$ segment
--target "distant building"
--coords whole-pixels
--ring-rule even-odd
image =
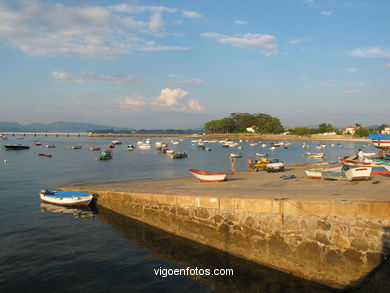
[[[326,132],[319,134],[322,135],[336,135],[337,133],[333,131],[334,132],[328,131],[330,132]]]
[[[389,136],[390,132],[390,127],[384,127],[384,129],[380,132],[383,134],[388,134]]]
[[[342,134],[349,134],[354,135],[357,129],[357,127],[349,126],[344,128],[343,127]]]
[[[247,131],[253,133],[255,133],[256,128],[255,124],[254,126],[247,127],[246,130]]]

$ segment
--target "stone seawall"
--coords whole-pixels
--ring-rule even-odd
[[[389,253],[390,243],[390,202],[366,202],[316,201],[277,199],[174,195],[151,193],[140,193],[96,190],[85,188],[80,188],[98,194],[98,205],[168,232],[218,249],[242,258],[287,272],[299,277],[316,281],[337,288],[343,288],[357,285],[382,263]]]

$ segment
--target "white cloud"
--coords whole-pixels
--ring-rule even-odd
[[[347,71],[352,72],[357,72],[358,70],[359,69],[355,67],[351,67],[347,69]]]
[[[183,17],[190,18],[201,18],[202,16],[201,14],[195,11],[181,10],[181,12],[183,16]]]
[[[30,0],[22,0],[17,2],[10,0],[2,0],[0,4],[0,41],[4,44],[18,49],[33,56],[65,56],[87,58],[114,58],[118,56],[131,54],[135,51],[150,51],[183,50],[188,48],[158,44],[154,41],[149,40],[151,34],[158,35],[165,26],[162,15],[166,13],[175,13],[179,9],[154,6],[131,6],[121,5],[109,7],[97,6],[74,6],[46,1]],[[146,22],[144,17],[139,20],[130,15],[130,10],[136,16],[140,13],[147,13],[146,19],[150,16]],[[129,13],[124,13],[127,9]]]
[[[205,81],[201,79],[197,78],[185,78],[184,76],[175,74],[171,74],[168,76],[175,79],[170,81],[171,84],[192,84],[197,85],[205,83]]]
[[[334,12],[330,10],[326,11],[322,11],[321,14],[322,15],[325,17],[331,17],[332,16]]]
[[[356,48],[349,52],[348,55],[355,57],[377,58],[390,58],[390,49],[384,49],[380,47],[369,47],[365,48]]]
[[[385,64],[384,67],[390,68],[390,62],[389,64]]]
[[[83,71],[79,73],[73,73],[63,70],[61,71],[56,71],[52,72],[52,77],[56,80],[64,82],[90,83],[97,84],[132,84],[138,81],[137,77],[133,75],[99,75],[89,72]]]
[[[160,91],[160,95],[156,97],[149,98],[143,97],[139,95],[135,95],[125,98],[121,105],[121,106],[125,107],[129,107],[137,109],[147,107],[149,110],[158,111],[189,112],[196,113],[201,113],[206,112],[205,108],[198,101],[193,99],[185,101],[189,96],[189,92],[179,88],[173,89],[165,88]]]
[[[229,36],[214,32],[208,32],[201,34],[204,36],[210,38],[215,38],[218,42],[240,48],[244,49],[260,51],[264,53],[265,55],[269,56],[277,53],[277,48],[276,39],[273,35],[259,34],[247,33],[240,37]]]
[[[234,23],[238,25],[246,25],[249,23],[247,21],[239,20],[235,20],[235,22]]]

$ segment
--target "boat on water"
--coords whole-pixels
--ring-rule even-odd
[[[176,159],[187,158],[188,156],[188,154],[186,152],[182,151],[177,151],[179,152],[175,152],[171,154],[170,155],[172,159]]]
[[[230,158],[241,158],[243,155],[240,153],[231,153],[230,156]]]
[[[132,145],[128,145],[127,149],[128,151],[132,151],[136,148]]]
[[[123,143],[117,140],[114,140],[110,143],[113,145],[119,145]]]
[[[100,150],[102,148],[98,147],[90,147],[89,150],[94,151]]]
[[[4,145],[4,147],[8,150],[22,150],[29,149],[30,147],[25,145],[17,144],[12,144],[10,145]]]
[[[112,159],[112,152],[110,150],[106,150],[102,152],[96,160],[108,160]]]
[[[376,147],[382,149],[390,149],[390,135],[386,134],[370,134],[369,137],[372,141],[372,142],[375,146]]]
[[[115,145],[111,144],[107,147],[109,147],[111,149],[115,148]]]
[[[265,153],[256,153],[256,156],[259,157],[268,157],[269,155],[267,152]]]
[[[175,151],[171,149],[168,149],[164,152],[167,154],[173,154]]]
[[[40,197],[42,201],[46,203],[64,206],[87,206],[91,203],[95,196],[91,193],[85,192],[79,192],[59,191],[57,190],[53,191],[49,191],[46,189],[40,190]]]
[[[225,180],[226,180],[227,173],[219,173],[201,170],[195,169],[189,169],[189,172],[193,175],[198,179],[203,182],[221,182]]]
[[[41,146],[41,142],[40,141],[36,141],[31,145],[34,146]]]
[[[46,144],[45,147],[48,148],[55,148],[55,144]]]
[[[146,150],[150,150],[152,147],[153,146],[149,143],[145,143],[147,142],[143,143],[142,143],[138,145],[138,148],[141,149]]]
[[[70,148],[75,149],[81,149],[82,147],[82,145],[74,145]]]
[[[50,154],[39,153],[38,156],[45,157],[52,157],[52,155]]]
[[[323,158],[325,157],[325,153],[316,153],[306,152],[307,156],[313,158]]]

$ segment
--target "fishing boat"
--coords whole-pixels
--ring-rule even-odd
[[[376,174],[389,175],[390,173],[390,165],[388,165],[388,162],[381,160],[377,159],[371,162],[365,162],[356,160],[340,159],[340,162],[345,163],[345,164],[357,167],[371,167],[371,175],[378,175]]]
[[[390,149],[390,135],[386,134],[370,134],[369,137],[372,141],[372,142],[375,146],[376,147],[382,149]]]
[[[231,153],[230,156],[230,158],[241,158],[242,156],[242,154],[240,153]]]
[[[187,158],[188,156],[188,154],[187,153],[183,151],[178,151],[180,152],[175,152],[170,155],[172,159],[176,159]]]
[[[332,165],[325,166],[318,168],[307,169],[305,170],[304,171],[307,177],[315,179],[321,179],[322,177],[323,172],[327,172],[334,171],[338,172],[341,171],[344,166],[345,165],[341,163],[339,164],[330,164]]]
[[[52,155],[50,154],[39,153],[38,155],[42,157],[52,157]]]
[[[59,205],[64,206],[88,206],[92,201],[94,197],[93,193],[83,192],[77,192],[57,191],[59,190],[51,191],[46,190],[48,189],[44,189],[40,191],[40,197],[42,201],[46,203]]]
[[[112,159],[112,152],[110,150],[106,150],[102,152],[96,160],[108,160]]]
[[[350,167],[344,166],[343,170],[339,171],[328,171],[322,172],[322,179],[339,180],[346,180],[350,181],[365,180],[369,179],[371,176],[372,167]]]
[[[225,180],[226,180],[226,173],[220,173],[212,172],[201,170],[193,169],[189,169],[189,172],[193,175],[198,179],[203,182],[221,182]]]
[[[324,158],[325,154],[326,153],[316,153],[306,152],[307,156],[313,158]]]
[[[90,147],[89,150],[94,151],[100,150],[102,148],[98,147]]]
[[[70,148],[75,149],[81,149],[82,147],[82,145],[74,145]]]
[[[4,145],[4,147],[8,150],[21,150],[28,149],[31,147],[19,144],[12,144],[10,145]]]

